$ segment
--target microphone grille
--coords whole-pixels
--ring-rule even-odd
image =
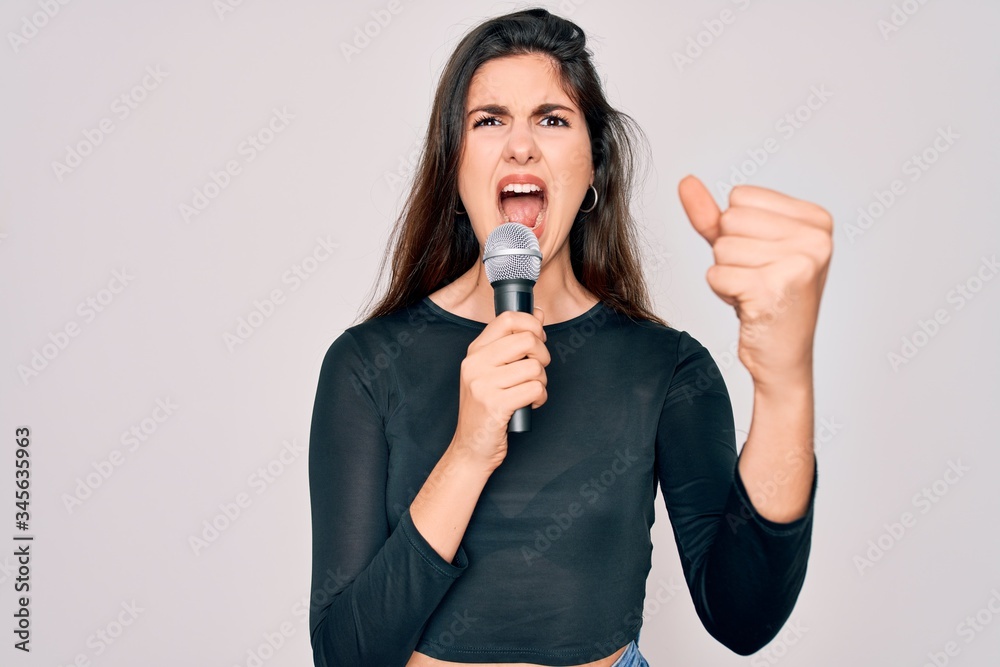
[[[541,254],[537,238],[529,228],[517,222],[508,222],[500,225],[491,232],[487,239],[484,250],[484,260],[487,277],[491,284],[501,280],[516,279],[537,281],[540,274]],[[525,252],[519,252],[489,256],[495,251],[520,250]]]

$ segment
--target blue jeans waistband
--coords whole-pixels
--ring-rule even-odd
[[[639,650],[637,643],[642,630],[640,630],[636,638],[626,648],[622,655],[613,663],[612,667],[649,667],[649,664]]]

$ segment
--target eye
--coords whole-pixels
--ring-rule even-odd
[[[474,123],[473,127],[485,126],[487,121],[499,121],[498,117],[492,116],[482,116],[477,119]]]
[[[557,114],[551,114],[547,116],[542,120],[556,119],[562,123],[562,125],[546,125],[552,127],[569,127],[570,125],[569,121],[564,117]]]
[[[547,127],[571,127],[570,122],[563,116],[556,114],[551,114],[543,117],[543,124]],[[474,121],[473,128],[484,126],[495,126],[501,122],[496,116],[485,115],[478,118]],[[554,124],[549,124],[544,121],[554,120],[558,122]]]

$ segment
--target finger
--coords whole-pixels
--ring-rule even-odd
[[[756,239],[751,237],[723,235],[719,237],[713,247],[713,254],[717,264],[738,266],[757,267],[779,262],[786,259],[798,256],[808,258],[814,267],[816,273],[821,273],[824,278],[830,259],[832,243],[829,234],[813,227],[800,229],[798,234],[791,237],[779,240]]]
[[[509,397],[512,405],[520,407],[530,405],[534,408],[541,407],[547,400],[547,391],[546,386],[530,381],[503,391],[505,398]]]
[[[719,222],[720,210],[711,194],[699,180],[691,174],[680,181],[678,191],[681,202],[686,214],[695,230],[712,245],[719,233]]]
[[[514,362],[532,354],[539,355],[538,346],[544,346],[533,331],[516,331],[484,347],[481,351],[482,358],[489,366],[498,366]]]
[[[550,353],[541,340],[532,332],[519,331],[508,335],[499,340],[492,343],[481,350],[483,362],[490,366],[502,366],[528,357],[535,358],[544,365],[548,365],[551,360]]]
[[[536,380],[547,386],[547,376],[542,365],[536,359],[523,359],[499,367],[494,377],[498,388],[507,389],[532,380]]]
[[[525,348],[519,346],[510,353],[509,357],[508,364],[521,359],[530,358],[539,360],[543,366],[548,366],[552,360],[552,356],[545,344],[536,338],[532,338],[528,348],[520,356],[516,356]]]
[[[538,342],[532,349],[528,351],[527,356],[539,360],[544,366],[548,366],[551,361],[551,355],[544,343]]]
[[[814,229],[802,221],[765,209],[743,206],[735,206],[728,209],[720,215],[719,224],[719,235],[733,235],[768,240],[779,240],[793,237],[804,229]]]
[[[746,185],[736,185],[730,192],[729,202],[730,206],[759,208],[776,212],[788,217],[803,220],[809,224],[828,231],[832,230],[832,216],[822,207],[814,203],[794,198],[776,191],[758,186]]]
[[[496,316],[494,320],[490,321],[470,346],[470,350],[487,346],[494,342],[511,334],[524,331],[532,331],[540,340],[545,340],[546,335],[538,318],[531,314],[514,311],[505,311]]]
[[[712,248],[716,264],[725,266],[758,267],[775,262],[790,253],[787,241],[776,241],[737,236],[722,235],[718,238]]]
[[[757,282],[759,269],[753,268],[733,266],[715,265],[711,266],[706,274],[706,279],[711,289],[723,300],[730,305],[736,306],[739,302]]]

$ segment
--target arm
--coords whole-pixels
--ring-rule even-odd
[[[739,474],[748,489],[755,509],[762,516],[774,522],[791,522],[804,516],[810,507],[815,468],[813,441],[814,423],[813,384],[810,376],[799,381],[777,382],[771,386],[755,381],[752,422],[748,437],[740,453]]]
[[[329,348],[321,369],[312,420],[309,454],[309,475],[313,537],[310,632],[316,667],[351,665],[359,667],[407,664],[427,621],[453,583],[469,565],[464,551],[459,545],[447,561],[416,529],[408,508],[393,531],[386,520],[385,488],[388,465],[388,451],[377,394],[357,379],[364,378],[361,353],[351,333],[345,332]]]
[[[441,557],[451,560],[455,557],[482,492],[492,473],[475,460],[467,448],[461,446],[457,440],[453,440],[413,500],[408,511],[412,523]]]
[[[711,635],[740,656],[754,653],[774,638],[791,613],[804,580],[811,539],[812,511],[815,489],[815,464],[812,460],[812,484],[805,513],[793,521],[781,523],[763,517],[752,504],[738,466],[732,405],[722,375],[706,349],[684,331],[678,336],[677,365],[665,400],[657,434],[657,470],[688,587],[700,620]]]

